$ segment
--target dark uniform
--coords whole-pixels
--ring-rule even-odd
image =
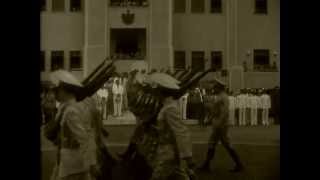
[[[210,136],[209,141],[209,145],[208,149],[207,158],[206,160],[200,169],[203,170],[210,170],[210,161],[214,158],[215,152],[215,148],[218,142],[220,141],[236,164],[235,168],[231,171],[238,171],[242,170],[243,167],[237,154],[233,148],[231,146],[228,135],[229,108],[228,110],[229,105],[229,101],[228,96],[225,92],[224,89],[224,84],[223,84],[218,81],[218,84],[214,87],[216,88],[218,93],[215,101],[213,105],[212,115],[210,119],[212,122],[212,126],[213,130]]]

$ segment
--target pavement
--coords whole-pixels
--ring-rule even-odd
[[[239,154],[246,168],[244,172],[235,174],[227,172],[233,165],[232,161],[222,146],[218,146],[216,156],[212,164],[213,173],[208,173],[198,172],[199,180],[219,179],[246,180],[275,180],[280,179],[280,126],[270,126],[268,127],[259,126],[255,127],[230,127],[230,138],[234,147]],[[106,125],[105,128],[109,131],[110,135],[107,140],[106,144],[107,144],[111,153],[115,156],[115,153],[124,151],[134,130],[135,125]],[[193,156],[195,163],[200,164],[205,159],[207,148],[207,140],[211,131],[210,127],[203,128],[196,125],[188,125],[192,134],[193,150]],[[42,180],[49,180],[50,175],[55,161],[56,148],[42,134],[41,136],[42,168]]]

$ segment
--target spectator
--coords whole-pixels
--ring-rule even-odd
[[[256,92],[252,92],[252,94],[250,98],[251,115],[251,123],[249,123],[253,126],[254,126],[258,125],[258,121],[257,119],[258,113],[257,115],[258,107],[258,103],[259,99]]]
[[[120,81],[117,77],[117,79],[115,79],[115,84],[114,82],[112,90],[114,97],[113,96],[114,110],[114,114],[112,114],[116,117],[117,115],[118,117],[122,115],[122,111],[123,95],[123,87],[120,83]]]
[[[103,119],[107,119],[107,102],[109,94],[108,92],[107,85],[103,85],[105,86],[103,87],[102,88],[98,90],[97,94],[99,97],[100,105],[101,109],[100,114],[101,112],[101,118]]]
[[[181,104],[180,106],[182,115],[181,115],[183,120],[186,120],[187,118],[187,105],[188,97],[189,93],[188,92],[186,93],[182,96],[180,100]]]
[[[245,112],[246,114],[246,120],[245,118],[246,123],[244,124],[249,125],[250,125],[251,119],[251,107],[250,103],[251,93],[251,89],[247,88],[245,91],[245,92],[244,96],[245,94],[246,108]]]
[[[229,92],[229,98],[228,96],[229,100],[229,124],[232,126],[236,125],[235,124],[235,113],[236,103],[236,99],[233,94],[233,92]]]
[[[240,94],[237,97],[237,101],[239,109],[239,125],[241,126],[246,125],[246,97],[244,93],[246,91],[242,90],[241,90]]]
[[[127,72],[126,72],[122,74],[122,80],[121,84],[123,87],[123,91],[124,89],[123,94],[123,109],[125,112],[128,108],[128,103],[127,90],[128,74]]]
[[[263,91],[263,93],[261,97],[262,113],[262,123],[264,126],[268,126],[270,125],[269,118],[269,110],[271,107],[271,101],[270,96],[265,92],[267,91]]]

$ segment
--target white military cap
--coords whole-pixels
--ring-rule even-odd
[[[63,83],[74,86],[79,87],[83,87],[83,86],[80,81],[69,72],[64,70],[59,70],[52,72],[50,75],[50,79],[51,83],[53,83],[55,87],[57,87],[62,83]]]
[[[148,75],[148,77],[146,78],[146,82],[150,84],[154,87],[159,86],[161,86],[170,89],[180,89],[179,85],[177,85],[181,82],[171,76],[165,73],[155,73]]]

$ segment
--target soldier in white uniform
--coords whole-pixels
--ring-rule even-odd
[[[246,125],[246,97],[243,90],[242,89],[240,95],[237,96],[237,102],[239,109],[239,125],[242,126]]]
[[[123,87],[120,83],[119,79],[116,79],[114,84],[113,85],[112,89],[113,95],[114,111],[114,116],[120,116],[122,115],[122,111],[123,95],[123,91],[124,91]]]
[[[230,93],[229,97],[228,95],[229,101],[229,124],[232,126],[236,125],[235,124],[235,113],[236,103],[236,99],[234,95],[232,94],[234,93]]]
[[[102,119],[107,119],[107,102],[109,93],[108,92],[107,85],[104,85],[104,87],[99,89],[97,93],[97,94],[99,97],[101,112],[101,115]]]
[[[259,99],[257,95],[255,94],[257,93],[253,93],[250,98],[251,114],[251,125],[254,126],[258,125],[258,121],[257,119],[258,113],[257,115]]]
[[[269,95],[264,91],[261,97],[262,113],[262,124],[266,126],[269,126],[270,125],[269,118],[269,110],[271,107],[271,100]]]
[[[188,97],[189,93],[184,94],[180,99],[181,104],[180,102],[180,104],[182,116],[182,119],[185,120],[187,119],[187,105]]]
[[[246,112],[245,110],[246,116],[245,125],[250,125],[251,119],[252,118],[251,115],[251,100],[250,100],[252,95],[251,93],[251,89],[246,89],[245,95],[246,103]]]

